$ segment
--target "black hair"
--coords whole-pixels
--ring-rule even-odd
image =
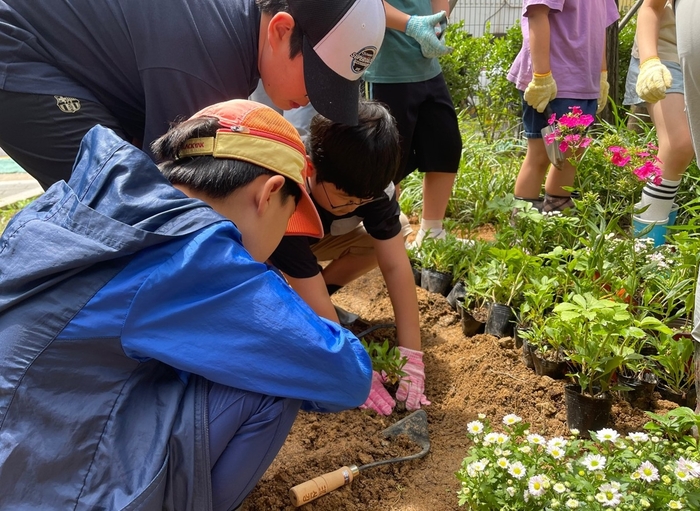
[[[164,176],[174,185],[183,185],[214,198],[224,198],[236,190],[245,186],[261,175],[276,175],[276,173],[263,167],[245,161],[225,158],[215,158],[211,156],[192,156],[179,159],[178,154],[188,139],[200,137],[213,137],[221,126],[215,117],[202,117],[185,121],[175,125],[164,135],[153,142],[151,146],[152,151],[159,163],[159,167]],[[301,197],[301,189],[297,183],[285,176],[285,183],[281,190],[283,200],[291,196],[297,205]]]
[[[347,194],[361,199],[379,197],[394,178],[399,166],[401,149],[399,141],[399,134],[394,119],[383,104],[372,101],[361,101],[359,107],[358,125],[350,126],[334,122],[318,114],[311,120],[308,152],[316,172],[316,181],[331,183]]]
[[[256,3],[260,10],[266,14],[273,16],[279,12],[284,12],[289,13],[289,7],[288,0],[256,0]],[[292,59],[302,52],[303,31],[296,21],[291,35],[290,44],[290,53],[289,58]]]

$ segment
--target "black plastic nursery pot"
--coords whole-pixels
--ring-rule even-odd
[[[513,311],[510,306],[497,303],[493,303],[490,307],[485,327],[485,333],[501,338],[504,337],[512,337],[514,334],[514,322],[515,316]]]
[[[421,287],[429,291],[430,292],[442,294],[443,296],[447,296],[451,288],[453,276],[451,273],[442,272],[432,269],[423,268],[421,274]]]
[[[565,386],[565,397],[567,421],[568,430],[577,429],[581,436],[588,437],[590,431],[597,431],[605,427],[609,421],[613,399],[611,395],[607,393],[593,397],[581,392],[581,387],[577,385],[571,384]]]
[[[620,391],[621,397],[631,404],[633,407],[645,410],[650,410],[653,397],[653,393],[657,384],[657,378],[651,373],[644,373],[644,374],[633,376],[618,375],[618,383],[630,389],[625,391]]]
[[[522,333],[528,331],[529,329],[525,327],[519,326],[516,324],[514,328],[513,336],[515,348],[521,348],[524,342],[524,338],[522,337]]]
[[[461,326],[463,333],[466,337],[470,337],[484,332],[485,323],[478,320],[466,309],[463,307],[461,307]]]
[[[567,361],[563,360],[549,360],[543,357],[538,350],[531,351],[531,357],[535,374],[543,376],[547,376],[553,379],[565,379],[570,371],[570,369]]]
[[[524,339],[522,346],[522,360],[525,366],[530,369],[534,369],[534,364],[533,359],[532,352],[534,348]]]
[[[452,288],[446,297],[447,301],[450,305],[455,311],[459,311],[460,308],[463,308],[463,304],[465,299],[466,293],[465,285],[461,282],[457,282]]]
[[[422,278],[422,269],[414,266],[412,266],[412,269],[415,285],[419,287],[421,286]]]

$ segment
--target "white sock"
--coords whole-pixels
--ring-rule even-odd
[[[656,185],[652,183],[647,183],[643,189],[640,202],[638,203],[638,207],[642,207],[649,206],[647,210],[639,215],[643,220],[663,221],[668,217],[679,188],[681,181],[674,181],[663,179],[660,185]]]
[[[442,220],[430,220],[422,219],[421,222],[420,229],[427,233],[430,231],[433,236],[439,233],[442,229]]]

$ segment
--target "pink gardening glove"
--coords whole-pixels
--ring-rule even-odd
[[[425,381],[424,365],[422,359],[424,352],[413,350],[400,346],[398,348],[402,356],[408,359],[402,370],[408,375],[401,379],[396,395],[397,401],[406,401],[406,410],[416,410],[421,408],[421,405],[429,405],[431,404],[424,394],[424,379]]]
[[[373,371],[372,382],[370,393],[365,403],[358,408],[363,409],[370,409],[381,415],[390,415],[395,405],[395,401],[384,386],[384,377],[376,371]]]

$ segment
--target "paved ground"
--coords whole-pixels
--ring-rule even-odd
[[[0,207],[25,199],[40,195],[43,191],[36,180],[18,167],[6,156],[4,152],[0,148],[0,163],[3,169],[9,168],[12,172],[0,173]]]

